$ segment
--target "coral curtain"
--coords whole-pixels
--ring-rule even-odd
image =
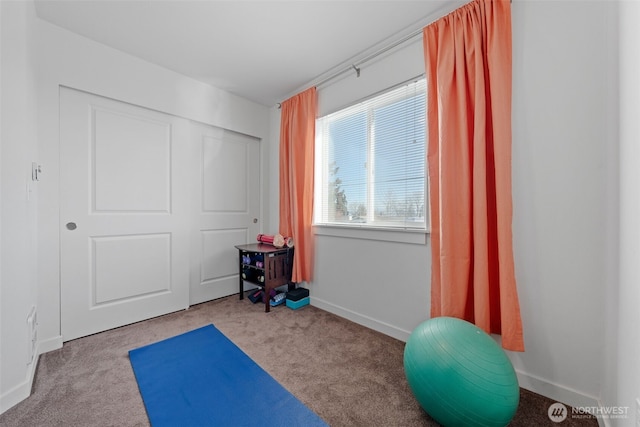
[[[511,154],[511,102],[512,70],[511,12],[509,0],[475,0],[424,28],[423,33],[425,68],[427,84],[428,156],[430,192],[432,257],[431,317],[450,316],[470,321],[487,332],[501,334],[503,348],[515,351],[525,351],[515,277],[512,243]]]
[[[293,237],[295,244],[295,251],[292,275],[292,281],[297,283],[305,281],[309,282],[312,278],[313,266],[313,238],[312,227],[313,213],[315,124],[317,111],[317,101],[316,88],[313,87],[281,103],[281,113],[279,177],[280,181],[280,201],[279,208],[280,220],[279,227],[281,235]]]

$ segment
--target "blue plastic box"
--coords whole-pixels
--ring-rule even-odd
[[[294,301],[287,299],[286,302],[286,306],[294,310],[302,307],[309,304],[310,299],[309,297],[305,297],[301,299],[300,300]]]

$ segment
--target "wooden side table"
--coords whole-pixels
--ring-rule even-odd
[[[244,297],[244,283],[245,281],[262,287],[264,291],[263,298],[265,305],[265,312],[270,312],[270,291],[276,288],[287,284],[289,290],[294,289],[295,285],[291,280],[291,275],[293,264],[294,249],[286,247],[282,248],[277,248],[268,244],[258,243],[253,244],[235,245],[239,252],[239,297],[242,301]]]

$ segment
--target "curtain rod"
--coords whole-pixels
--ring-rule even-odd
[[[337,71],[330,74],[319,81],[308,85],[309,87],[314,86],[318,87],[352,70],[356,71],[356,76],[360,78],[360,66],[385,53],[423,34],[424,27],[430,24],[428,24],[391,43],[355,62]],[[281,109],[281,103],[277,103],[277,108]],[[432,23],[441,18],[440,16],[430,23]],[[453,13],[456,9],[443,16]],[[512,5],[513,0],[509,0]],[[461,8],[464,4],[460,6]]]
[[[398,46],[422,34],[423,29],[421,28],[386,46],[366,56],[358,61],[335,72],[334,72],[317,82],[309,85],[318,87],[352,70],[356,71],[356,76],[360,78],[360,66]],[[281,103],[278,103],[276,107],[281,108]]]
[[[358,61],[357,62],[358,65],[354,64],[330,75],[315,84],[315,86],[320,86],[337,77],[353,69],[356,71],[358,78],[360,75],[360,66],[398,46],[405,43],[422,34],[423,29],[421,28],[390,44],[374,52]]]
[[[360,66],[398,46],[422,34],[423,29],[421,28],[386,46],[368,55],[352,64],[332,73],[321,80],[315,83],[308,85],[318,87],[352,70],[356,71],[356,76],[360,78]],[[276,107],[281,108],[281,103],[278,103]]]
[[[396,47],[405,43],[423,34],[424,27],[425,27],[431,24],[427,24],[398,40],[374,52],[358,61],[350,66],[346,67],[343,69],[332,74],[318,82],[313,86],[320,86],[325,83],[353,69],[357,72],[357,77],[360,77],[360,65],[364,64]],[[511,4],[514,0],[510,0]],[[456,9],[453,11],[448,13],[453,13]]]

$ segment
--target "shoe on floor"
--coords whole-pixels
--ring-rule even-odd
[[[270,305],[273,306],[277,306],[283,304],[286,300],[286,294],[284,293],[279,293],[274,296],[274,297],[270,299]]]

